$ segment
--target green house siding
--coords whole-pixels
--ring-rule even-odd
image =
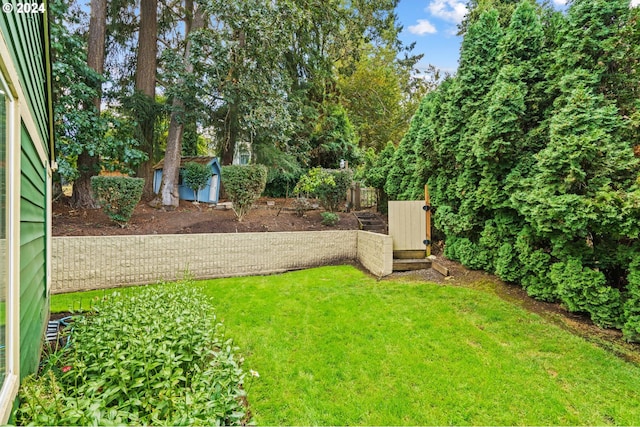
[[[23,125],[21,131],[22,147],[21,151],[20,250],[20,342],[21,352],[20,361],[22,377],[37,370],[49,303],[46,290],[47,236],[47,197],[46,168],[39,156],[34,145]]]
[[[49,137],[47,96],[45,89],[47,85],[45,63],[45,53],[43,33],[43,13],[15,13],[17,3],[27,3],[23,1],[11,1],[3,0],[3,4],[10,3],[14,5],[14,13],[0,13],[0,28],[6,40],[22,86],[25,93],[27,103],[32,114],[42,141],[48,141]],[[45,144],[44,149],[49,151],[49,147]]]

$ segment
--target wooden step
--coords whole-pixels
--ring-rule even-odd
[[[432,262],[424,257],[420,259],[393,259],[393,271],[408,271],[426,269],[431,268]]]
[[[357,219],[359,223],[359,227],[361,230],[374,232],[384,234],[387,232],[387,227],[385,222],[378,217],[375,213],[367,212],[353,212]]]

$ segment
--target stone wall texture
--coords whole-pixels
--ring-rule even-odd
[[[385,276],[392,272],[392,242],[390,236],[361,231],[340,231],[261,233],[120,236],[64,237],[54,237],[52,241],[52,294],[176,280],[187,274],[198,279],[251,275],[263,275],[341,262],[357,261],[376,276]]]
[[[373,274],[379,277],[385,276],[392,273],[393,266],[393,244],[392,237],[370,232],[361,231],[357,233],[357,243],[356,241],[357,252],[356,259],[364,267]]]

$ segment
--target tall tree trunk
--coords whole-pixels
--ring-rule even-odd
[[[173,101],[172,112],[170,118],[169,130],[164,161],[163,174],[159,197],[159,201],[162,206],[166,208],[173,209],[179,206],[178,184],[184,127],[184,101],[176,96]],[[189,74],[193,73],[193,66],[190,60],[191,41],[188,38],[190,33],[198,30],[204,27],[205,21],[203,13],[200,7],[196,6],[189,0],[186,1],[185,37],[187,41],[183,58],[185,65],[185,73]]]
[[[154,129],[156,116],[155,111],[155,101],[157,64],[157,11],[158,5],[157,0],[140,0],[140,27],[138,41],[135,82],[135,91],[144,96],[148,107],[142,114],[138,114],[136,118],[140,128],[141,138],[141,149],[148,155],[148,160],[144,162],[138,167],[137,176],[145,179],[143,194],[143,200],[150,200],[153,196],[153,168],[156,143],[154,136]]]
[[[99,74],[103,74],[104,70],[105,48],[106,24],[107,0],[91,0],[91,11],[89,27],[87,62],[88,65]],[[96,204],[93,198],[91,188],[91,177],[97,174],[97,170],[98,158],[90,155],[85,150],[78,156],[77,163],[79,175],[78,179],[74,181],[72,198],[71,203],[77,207],[83,207],[94,208]],[[93,101],[93,106],[96,108],[97,114],[100,114],[101,106],[101,88],[98,86],[98,95]],[[91,108],[89,105],[85,108]]]
[[[235,100],[229,103],[225,125],[227,129],[224,145],[222,149],[222,165],[229,165],[233,163],[234,156],[237,143],[239,136],[239,107],[237,101]],[[232,67],[229,73],[228,79],[230,84],[234,87],[238,86],[239,76],[239,65],[243,59],[242,51],[246,45],[246,34],[241,30],[234,30],[234,38],[237,42],[237,50],[231,51],[231,59]]]
[[[178,184],[182,145],[182,140],[184,132],[184,102],[178,98],[174,98],[170,120],[167,143],[164,160],[162,183],[159,194],[162,206],[166,208],[173,208],[178,207],[179,203]]]
[[[238,121],[238,107],[236,102],[231,102],[228,107],[227,117],[226,120],[227,132],[225,138],[225,142],[221,156],[222,165],[231,165],[233,162],[238,136],[238,131],[237,127]]]

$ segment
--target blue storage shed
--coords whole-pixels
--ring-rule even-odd
[[[211,169],[211,177],[207,185],[198,192],[198,198],[192,189],[183,184],[182,179],[182,175],[180,173],[178,190],[180,199],[184,200],[193,201],[197,201],[216,204],[219,200],[221,168],[217,157],[199,156],[188,156],[181,158],[180,168],[182,169],[187,163],[192,162],[208,165]],[[164,159],[154,166],[154,174],[153,191],[158,194],[161,186],[164,163]]]

